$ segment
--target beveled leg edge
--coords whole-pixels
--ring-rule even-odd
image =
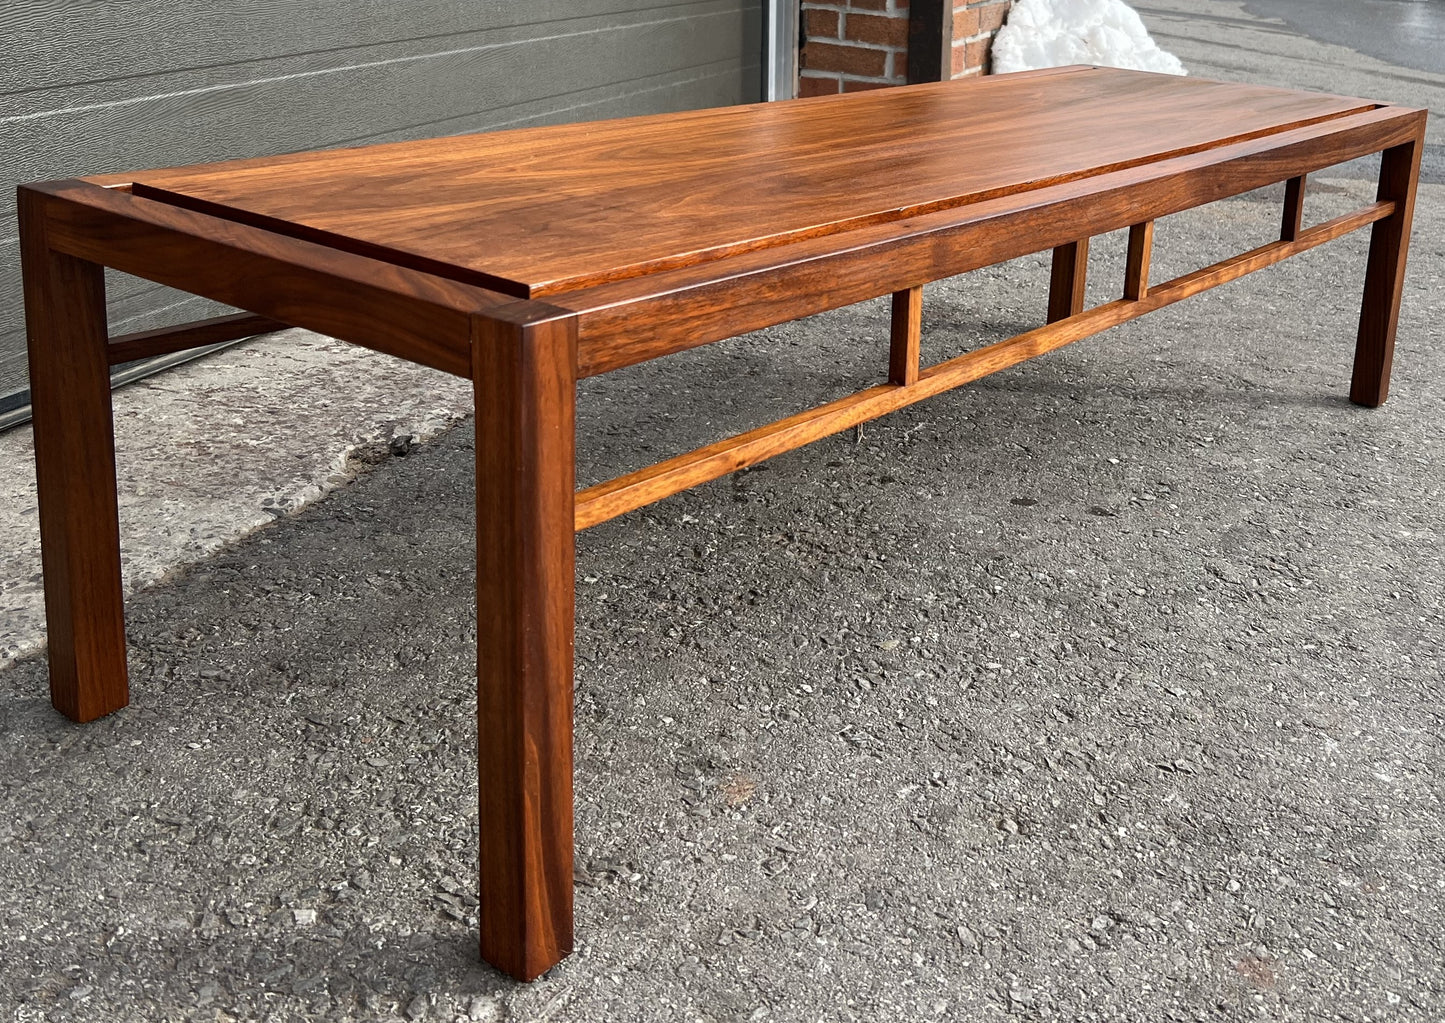
[[[557,964],[572,948],[574,861],[573,819],[573,693],[575,573],[575,318],[538,322],[479,317],[473,327],[477,489],[478,726],[480,951],[484,959],[515,978],[529,981]]]

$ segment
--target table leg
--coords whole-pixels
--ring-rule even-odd
[[[474,386],[476,402],[479,800],[481,957],[518,979],[530,980],[551,967],[572,949],[572,741],[574,585],[574,438],[576,317],[529,322],[476,317],[473,329]]]
[[[892,297],[889,382],[899,385],[906,386],[916,383],[919,373],[921,335],[922,285],[895,292]]]
[[[1350,395],[1350,400],[1357,404],[1374,407],[1381,405],[1387,398],[1417,183],[1423,146],[1420,139],[1386,150],[1383,155],[1378,191],[1380,200],[1392,200],[1398,205],[1392,215],[1375,223],[1372,230]]]
[[[1305,174],[1287,180],[1285,199],[1282,214],[1281,241],[1294,241],[1298,239],[1303,229],[1303,211],[1307,180]]]
[[[44,582],[51,698],[55,708],[75,721],[90,721],[127,705],[128,697],[114,448],[103,268],[50,248],[44,198],[21,190],[19,213]]]
[[[1084,310],[1088,260],[1089,238],[1056,247],[1053,251],[1047,322],[1052,323],[1080,313]]]
[[[1146,298],[1148,293],[1154,228],[1154,221],[1150,220],[1131,226],[1128,241],[1124,290],[1124,298],[1133,301],[1140,301]]]

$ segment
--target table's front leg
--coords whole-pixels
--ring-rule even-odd
[[[482,957],[514,977],[530,981],[571,951],[573,935],[572,740],[574,604],[574,438],[576,317],[540,320],[519,318],[476,317],[472,336],[476,409],[479,793],[480,803],[480,924]]]
[[[1396,209],[1390,216],[1375,223],[1372,230],[1351,387],[1350,400],[1356,404],[1377,407],[1387,399],[1411,228],[1414,201],[1419,177],[1423,148],[1423,120],[1420,138],[1383,152],[1377,199],[1395,201]]]
[[[46,202],[24,189],[18,198],[44,582],[51,700],[56,709],[75,721],[90,721],[127,705],[128,696],[114,446],[103,269],[98,265],[54,250],[50,244]]]

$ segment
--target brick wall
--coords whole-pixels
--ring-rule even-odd
[[[804,1],[802,11],[804,43],[800,63],[799,95],[807,96],[864,90],[899,84],[906,80],[906,58],[909,29],[908,0],[835,0],[828,2]]]
[[[910,13],[909,0],[803,0],[801,7],[803,43],[800,62],[799,95],[810,96],[879,88],[906,83],[911,13],[917,18],[924,6]],[[951,72],[954,78],[987,73],[991,41],[1011,8],[1012,0],[954,0],[950,11],[947,3],[931,6],[943,9],[937,17],[950,20],[935,27],[935,36],[940,32],[952,39]]]
[[[1011,7],[1012,0],[955,0],[953,14],[952,78],[957,78],[990,73],[991,67],[990,51],[994,35],[1003,24]]]

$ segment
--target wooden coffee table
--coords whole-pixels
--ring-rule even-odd
[[[572,948],[572,694],[575,531],[1106,329],[1373,223],[1350,398],[1373,407],[1386,398],[1426,112],[1356,99],[1097,68],[1077,67],[840,96],[396,144],[22,186],[20,210],[53,705],[82,722],[125,707],[128,697],[108,367],[118,362],[295,324],[473,380],[476,405],[481,954],[510,975],[532,979]],[[894,297],[886,382],[598,486],[574,492],[574,389],[579,379],[884,293]],[[1046,248],[1054,251],[1046,325],[924,369],[918,364],[922,284]],[[1288,181],[1280,240],[1165,283],[1149,282],[1154,219],[1278,181]],[[107,338],[103,266],[227,303],[249,312],[162,331]],[[1338,162],[1383,151],[1378,200],[1352,214],[1303,228],[1304,175]],[[1123,227],[1131,232],[1121,298],[1093,308],[1083,305],[1088,238]]]

